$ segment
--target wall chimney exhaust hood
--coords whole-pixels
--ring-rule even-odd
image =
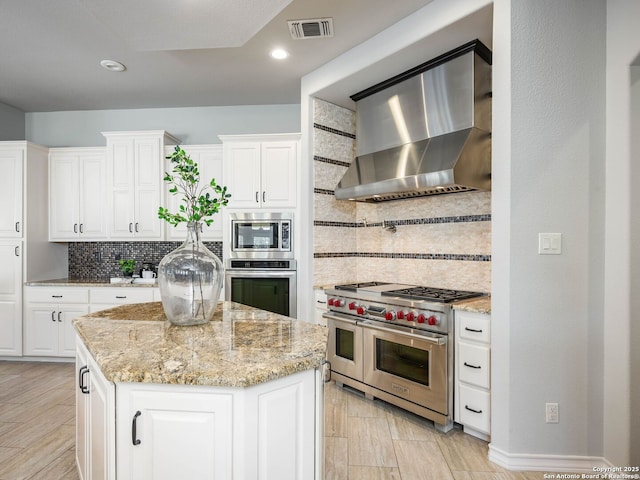
[[[357,156],[335,189],[335,198],[373,202],[445,193],[491,189],[491,51],[477,39],[419,66],[352,96],[356,103],[357,123],[356,130]]]

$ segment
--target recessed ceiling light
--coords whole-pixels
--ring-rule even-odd
[[[289,53],[285,50],[281,48],[274,48],[270,53],[270,54],[274,59],[283,60],[281,59],[286,59],[289,55]]]
[[[126,68],[122,63],[112,60],[102,60],[100,63],[101,66],[106,69],[110,71],[119,72],[126,70]]]

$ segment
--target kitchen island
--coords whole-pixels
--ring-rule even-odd
[[[213,320],[205,325],[182,327],[169,325],[159,302],[121,306],[81,317],[73,321],[78,335],[77,364],[77,461],[83,480],[94,478],[143,479],[294,479],[321,478],[323,389],[320,371],[326,352],[326,328],[231,302],[220,302]]]

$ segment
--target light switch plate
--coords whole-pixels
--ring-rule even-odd
[[[538,254],[562,254],[562,233],[539,233],[539,237]]]

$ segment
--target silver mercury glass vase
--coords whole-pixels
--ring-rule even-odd
[[[175,325],[197,325],[209,322],[212,318],[218,302],[224,278],[223,262],[203,244],[201,238],[202,224],[198,222],[188,222],[187,227],[187,237],[184,243],[179,247],[165,256],[161,261],[158,268],[158,281],[163,308],[168,320]]]

